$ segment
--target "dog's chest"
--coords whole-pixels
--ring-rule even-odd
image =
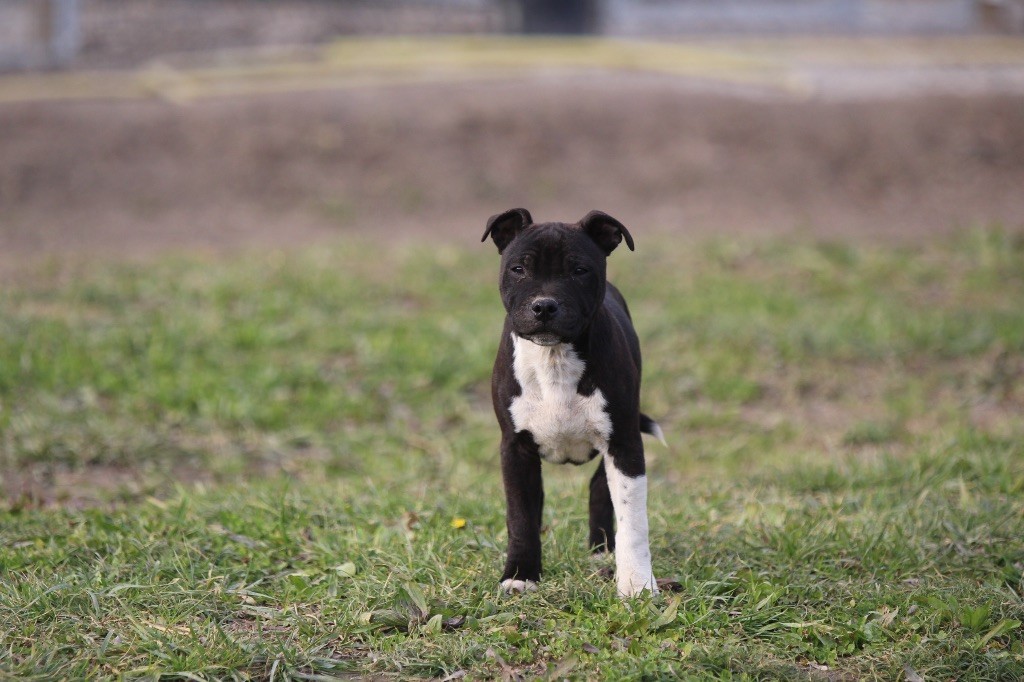
[[[611,432],[611,421],[605,409],[606,400],[599,389],[588,396],[580,395],[576,390],[585,368],[584,363],[569,345],[541,346],[513,335],[514,353],[513,370],[522,392],[510,404],[510,413],[516,432],[529,431],[537,444],[542,458],[553,463],[582,463],[590,460],[595,451],[602,454],[606,451]]]

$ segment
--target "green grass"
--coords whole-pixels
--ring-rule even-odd
[[[488,376],[502,316],[496,290],[496,256],[489,246],[339,244],[327,249],[226,258],[169,258],[143,265],[50,263],[20,276],[0,294],[0,678],[330,679],[366,676],[503,678],[914,679],[1014,680],[1024,673],[1024,239],[997,229],[978,229],[927,247],[876,247],[795,240],[695,243],[638,239],[638,253],[614,253],[610,270],[631,303],[645,353],[644,407],[662,422],[672,448],[649,444],[652,546],[657,576],[678,580],[682,591],[623,604],[584,550],[588,469],[548,467],[544,580],[538,593],[506,598],[496,587],[506,539]]]

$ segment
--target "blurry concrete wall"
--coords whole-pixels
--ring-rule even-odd
[[[882,34],[988,32],[1024,33],[1024,0],[493,0],[505,8],[506,29],[512,32],[539,33],[598,33],[639,36],[711,33],[766,33],[822,32]],[[443,4],[444,0],[421,0],[428,3]]]
[[[627,36],[663,36],[720,33],[799,33],[822,32],[878,34],[993,32],[1024,33],[1024,0],[0,0],[0,69],[41,68],[73,64],[82,67],[131,66],[168,53],[270,45],[319,43],[344,34],[493,33],[497,32],[556,33],[592,33]]]
[[[757,33],[764,32],[829,32],[883,34],[928,33],[956,33],[982,30],[1012,33],[1024,32],[1024,1],[1020,0],[605,0],[605,25],[607,33],[623,35],[670,35],[721,32]]]
[[[69,63],[77,54],[80,42],[79,0],[0,0],[0,68],[35,68],[57,66]]]

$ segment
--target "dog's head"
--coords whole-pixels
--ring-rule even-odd
[[[575,224],[554,222],[534,224],[530,212],[519,207],[489,218],[482,242],[490,235],[501,255],[500,294],[516,335],[542,345],[553,345],[578,339],[604,301],[606,277],[606,257],[624,240],[631,251],[634,242],[627,229],[616,219],[600,211],[592,211]]]

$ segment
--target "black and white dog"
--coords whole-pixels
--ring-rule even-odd
[[[535,590],[541,573],[541,534],[543,499],[541,462],[582,464],[599,457],[599,464],[590,484],[589,541],[593,553],[615,551],[618,592],[623,598],[658,589],[651,567],[647,513],[647,484],[641,431],[663,439],[659,425],[638,410],[641,368],[639,343],[623,296],[606,279],[606,257],[624,240],[633,251],[632,237],[620,222],[601,211],[592,211],[576,224],[554,222],[534,224],[530,212],[519,207],[489,218],[483,240],[490,236],[501,254],[500,294],[507,313],[492,376],[493,405],[501,428],[501,464],[507,504],[508,555],[500,583],[506,592]]]

